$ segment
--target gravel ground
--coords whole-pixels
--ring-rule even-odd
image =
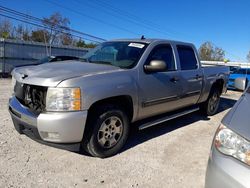
[[[105,187],[172,187],[176,188],[181,187],[204,187],[205,173],[211,142],[215,131],[224,115],[233,105],[240,96],[241,92],[228,91],[222,98],[219,113],[212,117],[207,118],[201,115],[197,112],[142,131],[133,131],[125,148],[121,153],[113,157],[105,159],[99,159],[42,145],[32,140],[24,135],[20,135],[15,131],[9,114],[7,108],[8,99],[11,93],[11,81],[8,79],[0,79],[0,183],[0,187],[96,187],[100,186]]]

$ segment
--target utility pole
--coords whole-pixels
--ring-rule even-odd
[[[5,77],[5,46],[6,48],[5,40],[3,37],[1,40],[3,43],[3,57],[2,70],[2,77]]]
[[[46,51],[46,55],[49,56],[48,47],[46,38],[45,33],[43,33],[44,37],[45,45]]]

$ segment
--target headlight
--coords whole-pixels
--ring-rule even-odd
[[[217,131],[216,134],[214,142],[217,149],[224,154],[231,156],[249,165],[250,165],[250,142],[245,139],[223,125],[221,125]]]
[[[81,110],[81,92],[80,88],[48,88],[46,100],[46,110],[49,111],[77,111]]]

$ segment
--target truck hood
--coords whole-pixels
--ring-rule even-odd
[[[23,67],[17,68],[13,70],[12,74],[17,81],[23,83],[33,85],[46,86],[56,87],[61,81],[73,78],[89,76],[98,74],[102,74],[119,71],[123,70],[119,68],[114,66],[90,63],[77,61],[63,61],[61,62],[47,63],[45,64],[34,66]]]

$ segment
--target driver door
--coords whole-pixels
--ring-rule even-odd
[[[178,100],[182,92],[180,77],[179,73],[177,70],[177,66],[172,47],[170,44],[162,44],[156,46],[151,52],[146,60],[145,64],[149,64],[150,61],[155,60],[161,60],[165,62],[167,66],[167,70],[164,72],[147,73],[144,71],[141,72],[139,76],[139,81],[140,91],[139,89],[141,107],[139,111],[139,117],[142,118],[148,117],[177,109],[182,105]]]

